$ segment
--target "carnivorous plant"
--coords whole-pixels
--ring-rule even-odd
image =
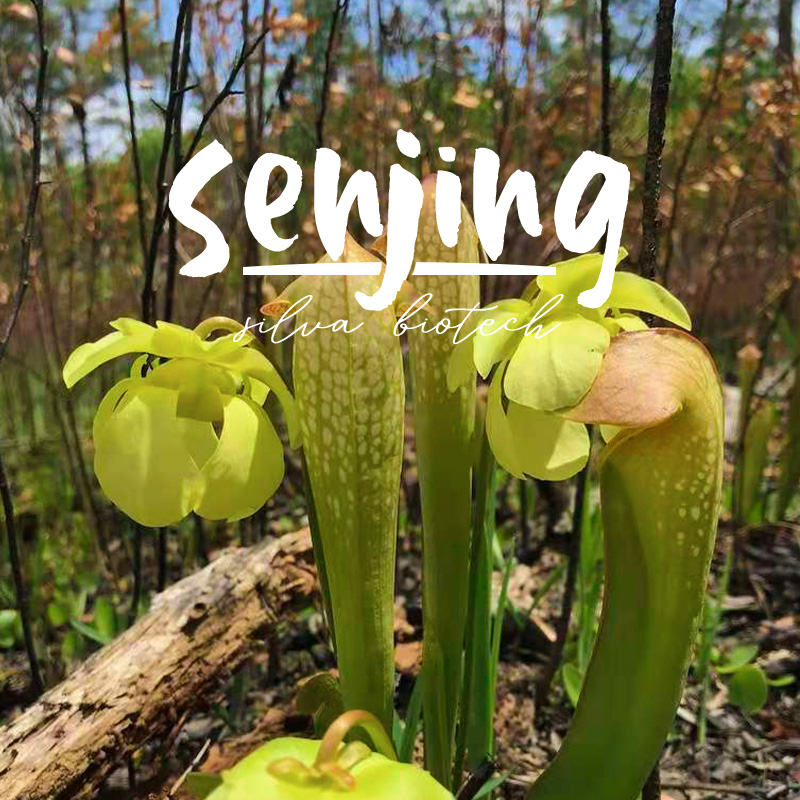
[[[605,593],[599,632],[572,723],[558,755],[529,792],[530,800],[591,797],[595,800],[635,800],[664,743],[678,705],[704,601],[707,575],[714,544],[722,487],[723,415],[721,385],[712,360],[699,341],[674,328],[621,333],[612,343],[594,383],[584,398],[564,415],[569,421],[619,427],[601,455],[601,501],[605,535]]]
[[[355,290],[373,292],[380,284],[381,277],[303,277],[294,282],[282,296],[262,310],[276,317],[309,294],[313,298],[297,316],[296,325],[313,324],[333,325],[338,320],[348,320],[350,332],[324,332],[295,336],[293,356],[294,392],[332,602],[337,659],[345,709],[371,711],[388,731],[392,729],[394,681],[394,573],[399,489],[402,463],[405,394],[400,340],[393,334],[394,310],[366,311],[355,299]],[[341,261],[353,263],[376,260],[348,235]],[[327,255],[320,263],[331,263]]]
[[[414,426],[422,511],[424,564],[423,579],[423,716],[427,767],[440,782],[449,787],[452,774],[452,753],[462,668],[468,586],[471,519],[471,482],[476,393],[475,375],[451,393],[446,384],[447,367],[454,347],[452,336],[424,333],[417,327],[409,331],[410,377],[413,394]],[[457,244],[446,248],[437,229],[435,178],[431,175],[422,182],[424,195],[415,250],[415,261],[435,261],[480,262],[480,247],[474,222],[462,203]],[[467,318],[467,310],[446,311],[450,309],[472,309],[479,301],[479,276],[413,276],[410,280],[418,296],[430,295],[435,308],[431,314],[437,321],[447,318],[454,326]],[[375,250],[384,253],[383,240],[377,241]]]
[[[235,337],[240,327],[230,319],[210,318],[193,330],[161,321],[154,327],[127,317],[111,323],[115,331],[95,342],[83,344],[70,355],[63,369],[63,379],[69,388],[102,364],[121,356],[138,353],[129,377],[118,382],[107,392],[96,413],[93,426],[95,472],[105,493],[123,512],[142,525],[155,527],[175,524],[192,511],[209,519],[240,519],[259,509],[280,485],[284,472],[282,445],[262,405],[271,389],[281,401],[294,442],[298,432],[293,400],[276,369],[255,346],[252,335]],[[210,341],[207,336],[219,330],[233,331]]]
[[[426,772],[412,765],[399,763],[393,745],[376,718],[364,712],[343,713],[329,728],[321,741],[288,737],[274,740],[262,746],[220,776],[197,773],[189,777],[197,795],[207,800],[333,800],[344,797],[350,800],[374,800],[379,797],[391,800],[452,800],[452,796]],[[345,736],[356,727],[362,727],[370,737],[378,752],[373,752],[362,740],[344,744]]]
[[[605,545],[605,592],[599,632],[570,729],[556,758],[530,789],[530,800],[634,800],[657,757],[674,717],[697,628],[716,530],[722,480],[722,395],[714,364],[702,345],[681,329],[649,329],[629,311],[645,311],[688,329],[689,318],[680,302],[654,283],[620,271],[605,307],[587,310],[576,301],[579,293],[595,284],[603,257],[593,253],[558,265],[557,275],[537,277],[520,297],[477,312],[472,335],[456,346],[446,334],[412,332],[409,338],[424,534],[424,703],[426,762],[433,775],[397,761],[388,735],[394,720],[394,567],[405,398],[401,345],[395,333],[395,308],[368,312],[355,299],[355,291],[375,292],[382,276],[303,276],[263,311],[276,317],[296,308],[293,377],[295,400],[254,339],[229,320],[212,318],[191,331],[175,325],[116,320],[114,333],[74,351],[63,370],[68,387],[115,356],[139,353],[131,373],[104,396],[94,420],[95,468],[102,488],[119,507],[143,525],[170,525],[192,511],[213,519],[237,519],[252,513],[275,491],[283,475],[282,446],[262,406],[271,389],[285,411],[291,443],[303,445],[319,536],[314,548],[330,592],[341,698],[346,711],[318,742],[288,738],[268,743],[221,777],[201,778],[200,793],[215,800],[300,800],[349,796],[356,800],[445,800],[463,755],[452,751],[464,677],[465,611],[468,603],[471,503],[470,483],[476,371],[489,380],[484,453],[515,475],[557,480],[572,476],[587,463],[590,425],[599,425],[607,444],[599,457]],[[415,256],[419,260],[477,260],[479,251],[469,215],[463,212],[457,247],[444,248],[435,229],[434,192],[428,183]],[[431,293],[436,315],[477,305],[476,279],[411,277],[417,294]],[[342,262],[375,260],[348,235]],[[490,480],[476,503],[481,532]]]

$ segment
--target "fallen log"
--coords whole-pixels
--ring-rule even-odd
[[[306,530],[251,548],[224,552],[203,570],[180,581],[155,598],[151,610],[122,635],[84,662],[76,671],[5,728],[0,729],[0,783],[2,800],[76,800],[90,797],[115,766],[149,740],[171,729],[183,713],[196,707],[268,637],[278,619],[308,599],[314,588],[315,575],[310,556],[311,544]]]

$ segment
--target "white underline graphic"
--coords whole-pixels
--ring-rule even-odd
[[[427,276],[462,276],[466,275],[489,276],[513,276],[556,275],[556,268],[547,266],[516,264],[488,264],[468,262],[436,262],[418,261],[415,266],[413,274]],[[371,262],[286,264],[243,267],[243,274],[252,275],[292,276],[297,275],[320,276],[379,276],[384,262],[375,261]]]

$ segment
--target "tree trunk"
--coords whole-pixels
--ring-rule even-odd
[[[778,38],[775,54],[776,73],[779,84],[778,96],[780,103],[781,132],[774,141],[775,165],[775,176],[777,187],[774,210],[776,258],[780,264],[791,251],[791,221],[790,206],[791,192],[790,179],[792,168],[791,119],[789,112],[795,87],[792,67],[794,54],[793,37],[793,20],[794,0],[779,0],[778,6],[777,27]]]
[[[90,797],[116,765],[152,738],[169,730],[182,713],[200,706],[221,680],[239,667],[268,636],[278,620],[313,592],[316,576],[310,561],[311,544],[307,529],[255,547],[225,552],[205,569],[177,583],[155,599],[152,610],[118,638],[86,661],[67,679],[0,732],[0,783],[3,800],[77,800]]]
[[[659,202],[661,178],[661,158],[664,145],[666,114],[670,88],[673,41],[673,28],[676,0],[659,0],[654,43],[654,61],[649,108],[647,153],[645,163],[642,208],[642,242],[639,260],[639,273],[645,277],[652,279],[656,277],[658,256]]]

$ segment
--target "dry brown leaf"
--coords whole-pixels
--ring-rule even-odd
[[[418,674],[422,659],[422,641],[411,642],[398,644],[395,648],[395,665],[397,670],[402,674],[414,676]]]
[[[55,54],[56,58],[66,65],[71,66],[75,63],[75,56],[74,52],[63,46],[60,46],[56,49]]]
[[[472,93],[462,84],[459,87],[453,98],[454,103],[468,109],[474,109],[478,107],[481,99]]]
[[[20,3],[13,3],[7,7],[6,12],[11,16],[25,20],[33,20],[35,17],[35,11],[31,5]]]

